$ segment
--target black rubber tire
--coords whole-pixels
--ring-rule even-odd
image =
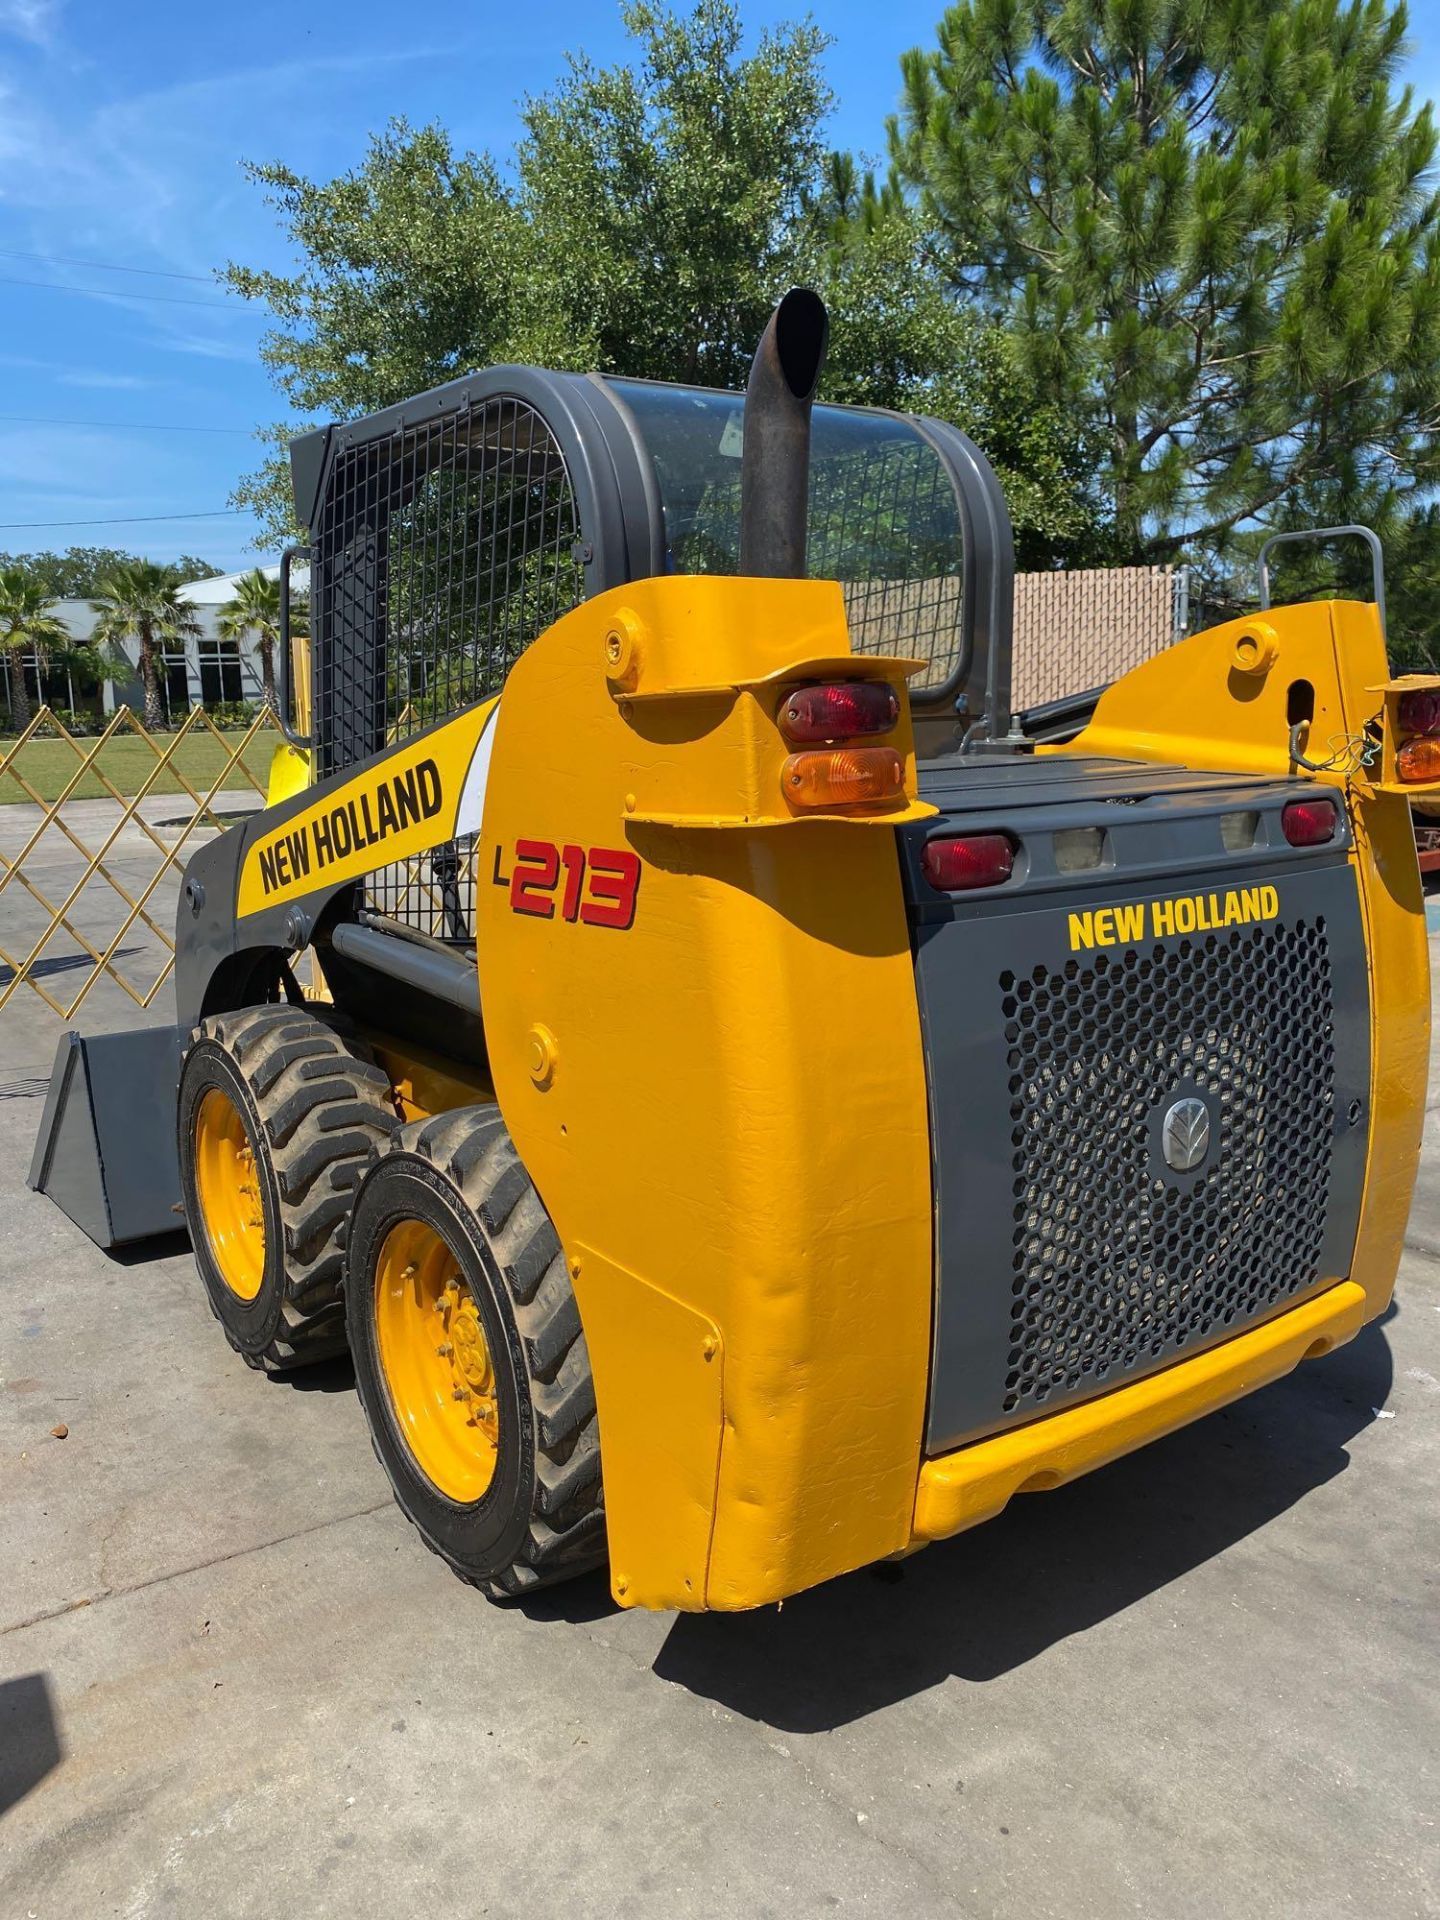
[[[555,1230],[494,1106],[476,1106],[403,1127],[376,1153],[357,1193],[347,1248],[345,1289],[349,1335],[359,1393],[375,1450],[400,1506],[429,1546],[462,1578],[495,1599],[512,1598],[604,1564],[606,1547],[599,1439],[588,1351],[567,1266]],[[375,1271],[385,1239],[398,1221],[418,1217],[444,1238],[477,1305],[495,1370],[499,1438],[494,1476],[481,1499],[464,1505],[447,1497],[422,1470],[403,1437],[380,1362],[375,1327]]]
[[[356,1186],[374,1148],[399,1125],[390,1082],[357,1042],[343,1036],[334,1023],[300,1007],[269,1005],[211,1017],[193,1032],[181,1072],[177,1119],[182,1198],[195,1256],[211,1306],[231,1346],[254,1368],[281,1372],[334,1356],[346,1347],[342,1288],[345,1232]],[[213,1256],[197,1196],[194,1160],[195,1118],[203,1095],[214,1086],[226,1091],[242,1117],[259,1178],[266,1244],[264,1273],[257,1298],[246,1302],[226,1285]]]

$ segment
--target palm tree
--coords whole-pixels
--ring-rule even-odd
[[[31,717],[31,703],[24,676],[24,655],[32,652],[43,662],[49,649],[72,644],[72,637],[59,619],[47,611],[53,597],[23,566],[0,569],[0,650],[4,653],[8,674],[11,717],[16,733],[23,732]]]
[[[117,647],[128,638],[139,640],[139,670],[144,696],[144,721],[152,729],[163,725],[159,670],[159,651],[164,643],[200,634],[200,624],[189,605],[179,597],[182,584],[172,568],[147,561],[134,561],[118,566],[98,582],[92,606],[98,617],[93,639],[100,646]]]
[[[233,597],[220,609],[216,628],[223,639],[242,642],[247,632],[255,635],[261,661],[264,701],[273,712],[278,712],[274,667],[275,648],[279,638],[280,602],[279,583],[257,568],[236,579]]]

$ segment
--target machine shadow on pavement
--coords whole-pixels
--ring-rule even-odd
[[[315,1393],[328,1395],[353,1393],[355,1386],[354,1366],[348,1353],[343,1353],[326,1360],[292,1371],[266,1375],[267,1384],[303,1393]]]
[[[190,1252],[190,1240],[182,1225],[171,1232],[154,1235],[118,1246],[102,1249],[106,1261],[115,1266],[123,1268],[142,1268],[160,1260],[178,1258]]]
[[[42,1782],[60,1763],[63,1748],[48,1675],[38,1671],[0,1681],[0,1817]]]
[[[955,1678],[989,1682],[1035,1659],[1056,1643],[1108,1619],[1232,1546],[1344,1471],[1348,1444],[1385,1404],[1393,1380],[1392,1352],[1379,1322],[1339,1351],[1163,1440],[1043,1497],[1018,1497],[994,1520],[905,1562],[865,1569],[796,1597],[779,1610],[678,1616],[653,1666],[656,1675],[777,1730],[805,1733],[831,1730]]]

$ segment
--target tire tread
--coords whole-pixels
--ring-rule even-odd
[[[493,1576],[475,1577],[421,1529],[427,1544],[463,1579],[495,1598],[511,1598],[604,1564],[606,1549],[601,1461],[593,1382],[578,1306],[558,1236],[495,1108],[471,1106],[397,1128],[372,1154],[371,1166],[390,1153],[418,1155],[451,1180],[461,1201],[482,1228],[509,1298],[527,1363],[536,1439],[534,1507],[526,1535],[512,1567]],[[372,1444],[383,1467],[384,1457],[375,1441],[371,1415]]]
[[[353,1190],[372,1153],[399,1125],[389,1081],[357,1041],[343,1034],[341,1021],[304,1008],[275,1005],[213,1015],[192,1033],[191,1045],[208,1038],[229,1054],[248,1086],[259,1113],[279,1192],[285,1266],[285,1294],[277,1333],[262,1352],[245,1351],[211,1303],[229,1342],[253,1368],[279,1372],[327,1359],[346,1350],[342,1280],[344,1230],[353,1202]]]

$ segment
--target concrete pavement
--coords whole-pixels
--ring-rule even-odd
[[[342,1364],[284,1383],[249,1374],[220,1339],[183,1246],[141,1264],[104,1258],[23,1183],[57,1025],[34,1009],[0,1016],[0,1808],[0,1916],[411,1915],[441,1904],[492,1915],[956,1913],[990,1916],[1413,1916],[1438,1914],[1436,1487],[1440,1477],[1440,1205],[1422,1204],[1391,1319],[1254,1398],[1066,1489],[1017,1501],[1000,1520],[899,1567],[860,1573],[757,1616],[684,1618],[619,1613],[598,1577],[519,1609],[491,1608],[428,1555],[393,1507]]]

